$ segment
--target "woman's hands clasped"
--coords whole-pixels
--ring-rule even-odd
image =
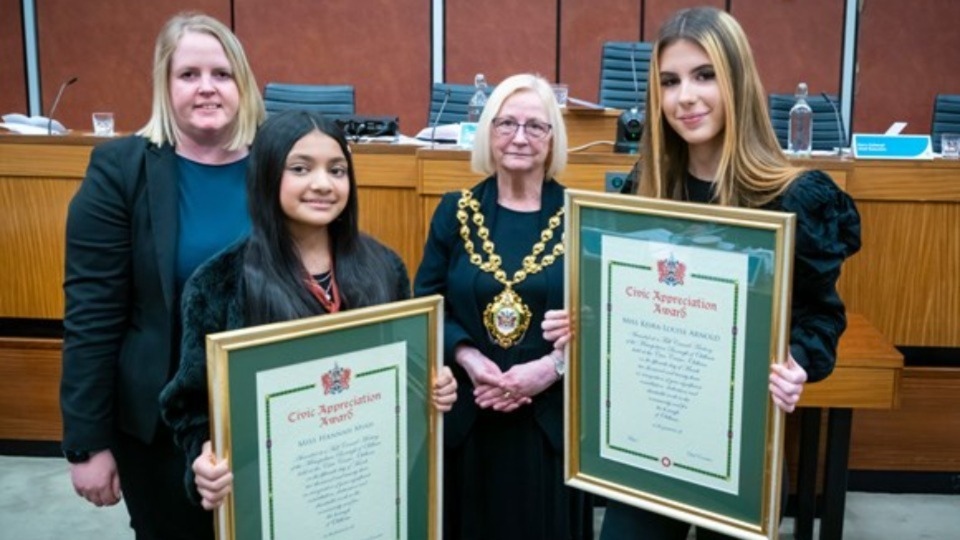
[[[504,372],[492,361],[473,346],[462,345],[456,348],[455,359],[465,370],[473,383],[475,403],[481,408],[490,409],[500,412],[511,412],[524,405],[531,403],[533,397],[542,392],[556,381],[556,377],[552,360],[549,356],[516,365]]]

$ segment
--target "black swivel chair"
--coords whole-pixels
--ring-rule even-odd
[[[440,123],[445,124],[450,124],[467,121],[468,115],[467,109],[470,100],[476,91],[475,85],[471,84],[432,83],[430,107],[428,112],[429,124],[431,126],[437,123],[437,115],[440,111],[447,93],[449,90],[449,97],[443,110],[443,114]],[[486,91],[488,98],[494,87],[488,85]]]
[[[941,153],[941,138],[944,133],[960,133],[960,95],[938,94],[935,99],[931,129],[931,136],[933,144],[933,151],[937,153]]]
[[[806,99],[813,112],[812,132],[812,150],[831,150],[842,147],[847,147],[847,139],[842,121],[829,102],[822,95],[810,95]],[[788,149],[789,119],[789,112],[797,100],[793,94],[770,94],[768,99],[769,113],[772,124],[778,140],[783,149]],[[835,105],[839,108],[837,97],[828,95]]]
[[[636,107],[642,112],[645,104],[649,74],[649,68],[652,51],[652,43],[644,42],[605,42],[602,50],[599,101],[602,106],[625,110]]]
[[[268,114],[284,110],[297,109],[316,111],[333,116],[355,115],[355,93],[353,85],[314,85],[279,83],[272,82],[267,84],[264,90],[264,103]]]

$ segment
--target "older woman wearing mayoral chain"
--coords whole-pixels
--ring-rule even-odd
[[[416,296],[437,293],[445,295],[445,359],[459,381],[459,396],[445,423],[444,536],[461,539],[555,539],[590,538],[592,522],[582,494],[565,487],[562,475],[563,367],[561,354],[539,329],[545,312],[563,306],[563,240],[563,188],[554,178],[565,167],[567,139],[563,120],[549,83],[536,75],[522,74],[507,78],[495,88],[481,116],[472,155],[473,169],[489,176],[472,188],[444,195],[433,217],[424,256],[413,284]]]
[[[650,80],[658,83],[649,87],[639,170],[638,194],[653,197],[796,213],[796,243],[792,297],[789,359],[782,365],[771,365],[769,388],[774,404],[785,412],[793,412],[806,381],[818,381],[828,376],[835,366],[837,342],[846,325],[844,306],[835,288],[843,261],[860,248],[860,219],[853,202],[824,172],[793,167],[780,150],[767,114],[766,99],[747,39],[738,23],[728,14],[714,8],[695,8],[678,12],[662,26],[652,55]],[[607,540],[642,538],[686,540],[691,525],[613,501],[609,502],[600,538]],[[562,315],[548,321],[548,338],[565,333]],[[697,538],[727,538],[710,530],[697,530]]]
[[[64,342],[61,402],[64,429],[63,446],[76,492],[97,506],[116,504],[123,493],[137,539],[198,539],[214,537],[211,516],[190,504],[181,483],[186,466],[169,430],[160,423],[158,396],[179,363],[179,297],[183,284],[198,265],[249,230],[244,184],[248,147],[265,115],[262,100],[240,42],[226,26],[205,14],[185,13],[170,18],[161,31],[155,45],[152,116],[138,134],[107,142],[94,148],[86,176],[68,211],[66,239]]]

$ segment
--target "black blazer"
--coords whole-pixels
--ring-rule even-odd
[[[175,266],[178,232],[178,175],[174,149],[168,145],[158,147],[141,136],[131,136],[103,143],[94,149],[84,180],[69,207],[66,230],[65,303],[61,407],[63,418],[63,448],[69,450],[97,450],[112,447],[115,428],[148,443],[153,438],[159,418],[158,394],[174,372],[179,351],[176,328],[179,305],[176,288]]]

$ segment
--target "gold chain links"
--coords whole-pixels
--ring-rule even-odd
[[[553,238],[555,229],[561,224],[564,211],[562,207],[548,220],[548,227],[540,232],[540,241],[534,244],[530,255],[523,258],[522,267],[515,272],[512,279],[508,280],[505,271],[501,268],[502,260],[495,252],[495,245],[489,238],[489,231],[484,224],[484,217],[480,210],[479,200],[473,199],[471,191],[464,189],[458,203],[457,218],[461,224],[460,231],[470,262],[485,272],[492,273],[494,278],[505,286],[510,287],[522,281],[529,275],[535,274],[555,262],[564,253],[563,239],[553,247],[552,252],[543,255],[538,264],[537,257],[543,253],[548,242]],[[488,256],[486,262],[475,250],[474,244],[470,237],[470,220],[476,227],[477,236],[482,242],[482,249]],[[472,217],[468,216],[468,208],[472,213]]]

